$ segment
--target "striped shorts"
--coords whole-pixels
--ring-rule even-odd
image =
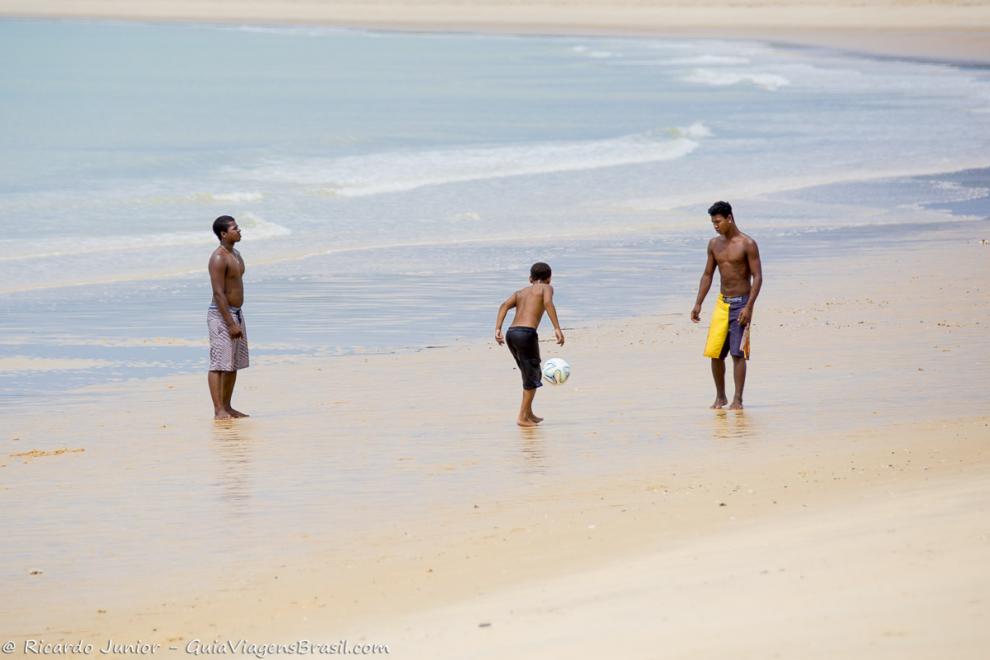
[[[207,320],[210,342],[210,371],[234,371],[249,367],[249,353],[246,326],[241,308],[229,307],[231,314],[239,324],[243,333],[241,337],[234,339],[230,337],[227,325],[219,309],[212,305],[208,310]]]

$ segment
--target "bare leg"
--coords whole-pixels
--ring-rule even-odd
[[[536,424],[538,424],[543,421],[543,418],[536,416],[532,409],[532,403],[535,398],[535,394],[536,390],[530,390],[533,394],[529,401],[529,405],[527,411],[527,419]]]
[[[533,415],[532,409],[532,403],[534,399],[536,390],[534,389],[523,389],[522,400],[517,421],[518,426],[529,427],[534,426],[538,423],[529,418]]]
[[[746,375],[746,361],[744,357],[737,357],[733,356],[733,363],[734,367],[733,371],[735,390],[734,397],[729,409],[734,410],[739,410],[743,409],[743,393]]]
[[[229,372],[213,371],[208,371],[208,381],[211,397],[215,411],[215,419],[230,419],[231,415],[224,404],[222,382],[224,374]]]
[[[544,418],[536,416],[532,408],[532,405],[535,398],[536,389],[532,390],[532,395],[529,400],[528,409],[528,419],[534,423],[538,424],[544,420]]]
[[[716,389],[716,399],[710,408],[715,409],[720,409],[728,403],[727,397],[725,391],[725,364],[723,359],[712,358],[711,361],[711,367]]]
[[[231,416],[237,418],[248,417],[248,415],[232,408],[231,402],[233,390],[237,379],[237,370],[228,372],[222,372],[222,381],[223,403],[225,408]]]

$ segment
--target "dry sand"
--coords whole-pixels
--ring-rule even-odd
[[[0,0],[0,16],[233,22],[238,23],[308,23],[381,29],[491,31],[512,33],[661,35],[756,38],[787,43],[822,45],[878,54],[989,62],[990,54],[986,33],[990,26],[990,4],[984,0],[934,0],[929,2],[908,0],[843,0],[827,2],[808,0],[721,0],[705,1],[675,0],[540,0],[535,2],[483,0],[436,2],[429,0],[371,0],[364,2],[323,2],[319,0],[143,0]]]
[[[929,244],[816,260],[783,269],[767,263],[767,285],[757,310],[746,412],[707,411],[712,386],[701,351],[705,331],[680,312],[569,329],[564,354],[576,368],[571,383],[539,392],[536,410],[548,417],[542,428],[522,431],[513,425],[518,383],[505,350],[486,343],[405,354],[258,364],[242,376],[237,403],[257,417],[219,427],[206,420],[208,404],[202,377],[176,377],[101,389],[57,420],[37,411],[8,417],[14,438],[3,439],[2,485],[11,508],[30,512],[11,532],[11,543],[79,516],[109,516],[117,525],[89,521],[74,533],[92,535],[94,547],[122,548],[128,536],[144,536],[165,559],[154,574],[94,576],[88,586],[29,559],[11,568],[1,635],[18,639],[152,639],[181,649],[193,639],[389,643],[392,658],[520,657],[745,657],[980,658],[990,642],[987,555],[990,544],[990,423],[982,391],[990,349],[984,310],[990,303],[986,247],[966,228],[948,230]],[[286,545],[249,561],[210,563],[222,546],[195,547],[199,561],[180,562],[195,516],[184,530],[150,515],[139,484],[154,478],[173,483],[174,508],[202,506],[181,493],[196,493],[198,452],[224,436],[254,456],[251,478],[235,478],[235,489],[259,491],[240,506],[261,507],[280,474],[314,463],[353,465],[369,455],[423,474],[422,489],[450,488],[433,501],[414,490],[404,496],[422,506],[411,512],[395,501],[368,502],[365,523],[341,530],[318,524],[301,535],[287,523],[270,522]],[[139,512],[128,520],[106,499],[122,496]],[[327,520],[351,501],[318,501]],[[490,474],[526,476],[510,485],[492,483]],[[221,515],[249,521],[236,506]]]

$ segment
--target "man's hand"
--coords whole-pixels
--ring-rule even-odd
[[[555,328],[554,332],[555,334],[557,344],[562,346],[565,342],[565,338],[563,333],[560,328]]]
[[[690,314],[691,321],[694,323],[699,323],[700,319],[701,305],[695,305]]]
[[[235,324],[228,325],[228,332],[231,339],[239,338],[243,336],[243,332],[239,324],[233,323]]]
[[[752,316],[752,309],[749,307],[744,307],[740,312],[737,319],[739,325],[744,327],[750,323]]]
[[[504,344],[504,340],[503,335],[501,328],[497,328],[495,334],[495,339],[498,345],[502,345]]]

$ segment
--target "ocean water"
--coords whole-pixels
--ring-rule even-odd
[[[563,325],[690,307],[711,231],[705,210],[717,198],[732,201],[740,226],[759,240],[766,263],[919,238],[950,223],[987,224],[990,206],[990,69],[889,59],[747,41],[407,34],[312,28],[26,21],[2,21],[0,25],[0,310],[0,397],[8,404],[35,404],[80,385],[206,369],[205,311],[211,297],[205,263],[216,242],[209,228],[216,215],[233,214],[245,232],[239,248],[247,261],[245,309],[254,356],[408,350],[489,336],[499,301],[526,281],[529,264],[538,259],[552,263]]]

